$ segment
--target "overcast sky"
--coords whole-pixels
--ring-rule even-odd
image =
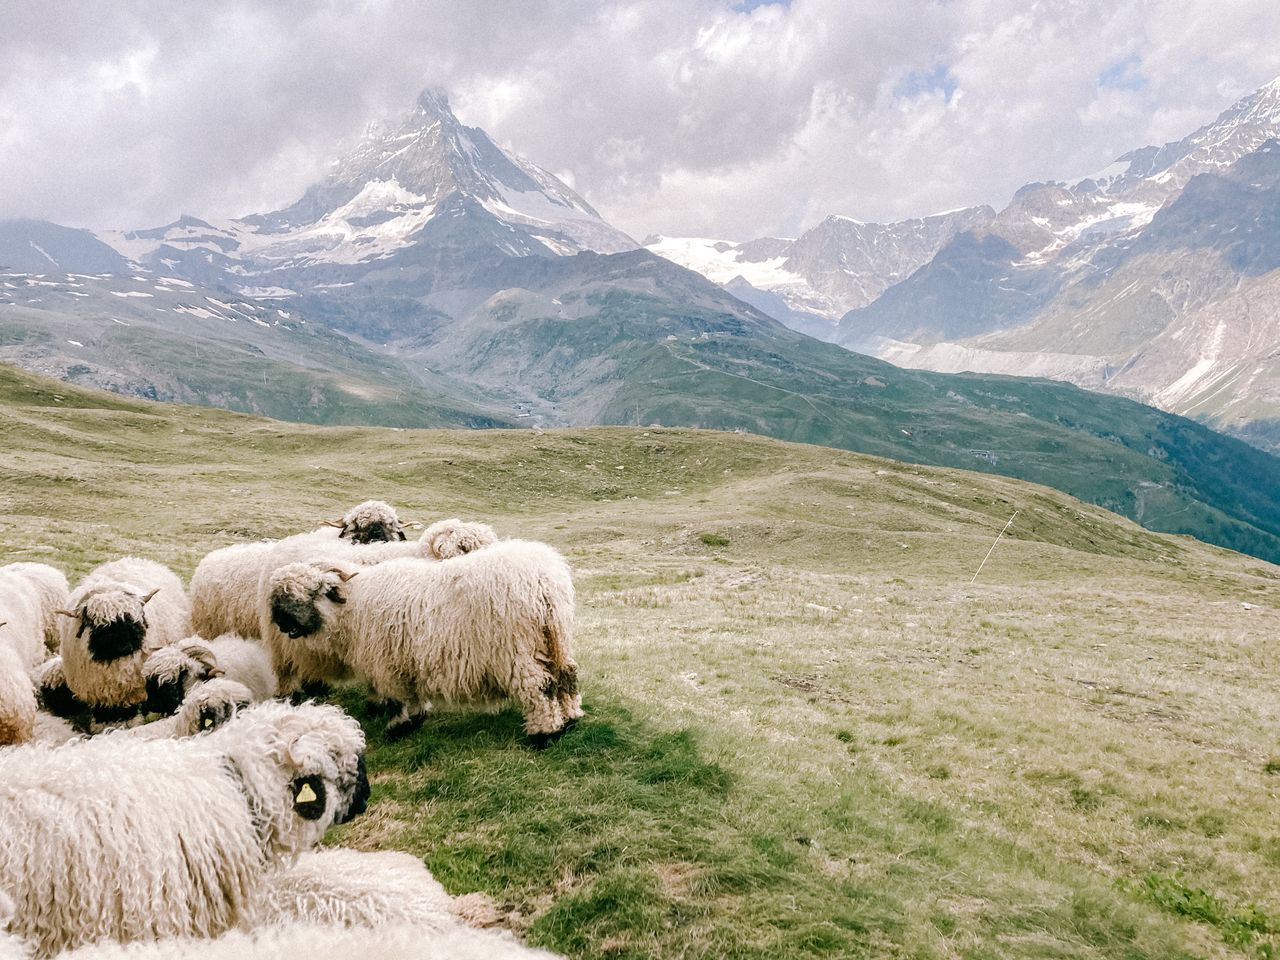
[[[95,228],[161,225],[184,212],[215,219],[278,208],[294,200],[373,119],[405,112],[427,84],[445,88],[460,119],[566,179],[611,221],[638,239],[650,233],[746,238],[795,234],[833,212],[866,220],[898,219],[981,202],[1002,205],[1023,182],[1086,175],[1132,147],[1181,138],[1244,94],[1280,74],[1280,4],[1273,0],[795,0],[783,4],[720,0],[335,0],[223,0],[219,2],[6,0],[0,42],[0,218],[28,216]]]

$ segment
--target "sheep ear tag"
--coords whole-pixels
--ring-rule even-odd
[[[294,811],[305,820],[318,820],[324,815],[325,809],[326,787],[321,777],[313,775],[294,779],[290,787],[293,797]]]

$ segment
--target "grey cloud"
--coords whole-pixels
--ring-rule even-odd
[[[802,0],[741,11],[725,0],[547,0],[537,3],[370,0],[366,2],[42,3],[10,0],[0,41],[0,131],[0,216],[33,216],[98,227],[154,225],[180,213],[229,216],[288,204],[371,119],[404,111],[427,84],[446,87],[461,118],[549,169],[572,171],[576,188],[621,227],[636,235],[696,233],[737,238],[798,231],[831,212],[869,219],[894,218],[977,202],[1001,203],[1026,180],[1080,175],[1134,146],[1182,136],[1239,95],[1280,73],[1280,12],[1271,0],[1144,0],[1025,4],[1019,0],[973,0],[892,4],[862,0]],[[941,89],[900,96],[905,78],[945,67],[957,86],[949,102]],[[1140,85],[1099,89],[1097,77],[1127,58]]]

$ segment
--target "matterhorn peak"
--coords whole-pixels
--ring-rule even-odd
[[[420,93],[417,99],[415,112],[428,115],[433,117],[452,116],[452,112],[447,93],[444,89],[436,86],[429,86]]]

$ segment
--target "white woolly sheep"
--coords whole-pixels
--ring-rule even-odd
[[[397,925],[375,928],[296,924],[251,931],[233,931],[213,940],[185,939],[123,945],[102,942],[60,955],[59,960],[203,960],[296,960],[300,958],[375,957],[379,960],[564,960],[563,956],[523,945],[503,930],[473,930],[461,926],[442,933],[410,925]]]
[[[457,557],[496,543],[499,539],[492,527],[483,523],[463,521],[455,517],[433,523],[425,530],[420,539],[425,545],[424,554],[429,558],[441,560]]]
[[[407,539],[395,509],[384,501],[368,500],[351,508],[340,520],[326,521],[327,525],[337,528],[339,537],[357,544],[402,541]]]
[[[34,732],[31,742],[52,746],[57,746],[70,740],[77,739],[81,734],[68,721],[41,710],[36,713]]]
[[[36,697],[31,672],[47,654],[47,640],[50,624],[56,624],[58,607],[66,602],[66,581],[60,572],[43,564],[21,563],[0,567],[0,746],[25,742],[32,739],[36,717]]]
[[[141,666],[150,652],[189,636],[190,605],[180,580],[165,565],[135,557],[126,557],[97,567],[72,591],[61,629],[62,670],[69,694],[86,707],[97,722],[123,721],[135,717],[147,696]],[[51,711],[58,713],[57,698],[45,697]]]
[[[157,650],[148,656],[143,665],[143,673],[146,690],[146,712],[167,715],[174,713],[187,695],[197,685],[216,676],[239,682],[249,689],[252,703],[274,698],[277,691],[276,679],[267,651],[262,645],[235,634],[225,634],[207,641],[198,636],[193,636]]]
[[[278,636],[314,661],[326,656],[370,683],[376,694],[404,704],[387,731],[393,737],[410,731],[430,707],[431,697],[451,704],[514,698],[524,714],[525,731],[540,746],[582,715],[576,668],[570,650],[574,605],[573,581],[565,558],[547,545],[529,541],[509,540],[457,558],[435,562],[409,558],[359,569],[300,562],[277,569],[271,576],[263,598]],[[282,689],[290,689],[284,675],[280,676]]]
[[[69,594],[68,581],[62,572],[47,564],[31,562],[17,562],[0,567],[0,608],[4,607],[3,599],[14,589],[34,595],[37,602],[46,650],[50,653],[56,652],[60,634],[57,610],[67,605]],[[6,611],[0,610],[0,619],[6,619]]]
[[[275,545],[274,541],[236,544],[217,549],[206,555],[197,566],[190,581],[191,615],[191,630],[201,636],[212,637],[227,633],[237,633],[246,637],[258,635],[257,587],[264,563]],[[336,537],[322,536],[325,540],[333,541]]]
[[[190,689],[174,714],[136,727],[112,732],[111,736],[128,736],[150,739],[187,737],[217,729],[255,702],[252,691],[242,683],[225,677],[216,677],[197,683]]]
[[[363,759],[364,737],[357,723],[333,705],[268,703],[250,706],[220,729],[184,740],[148,739],[116,734],[50,747],[29,744],[0,751],[0,885],[16,902],[9,930],[30,943],[39,959],[88,942],[215,936],[239,924],[251,913],[259,884],[272,865],[313,847],[329,826],[362,813],[369,794]]]

